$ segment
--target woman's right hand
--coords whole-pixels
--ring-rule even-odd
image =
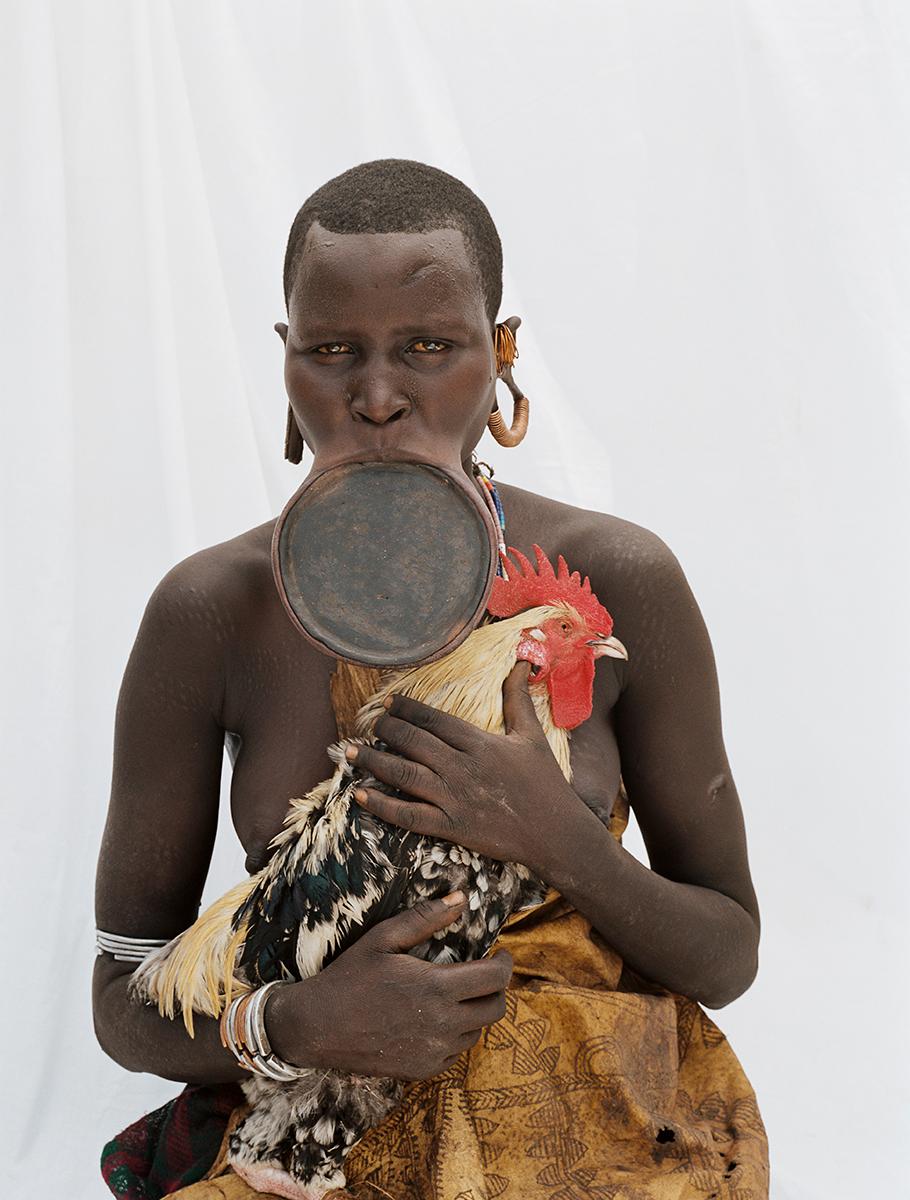
[[[267,1033],[275,1053],[290,1063],[363,1075],[415,1080],[433,1077],[449,1067],[464,1050],[476,1044],[484,1027],[501,1019],[505,1012],[505,990],[512,975],[512,956],[503,949],[492,957],[463,963],[433,964],[406,953],[460,916],[465,900],[449,907],[440,899],[425,901],[378,923],[316,975],[297,984],[273,990],[266,1008]]]

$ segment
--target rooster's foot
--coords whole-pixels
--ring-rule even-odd
[[[239,1162],[232,1162],[232,1170],[257,1192],[272,1194],[290,1200],[320,1200],[328,1192],[336,1188],[343,1188],[345,1184],[345,1175],[339,1170],[330,1168],[324,1177],[318,1174],[305,1183],[294,1178],[278,1164],[263,1162],[259,1163]]]

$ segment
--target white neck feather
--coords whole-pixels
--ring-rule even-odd
[[[517,660],[517,650],[521,632],[561,613],[561,607],[541,606],[502,620],[478,627],[456,649],[437,661],[397,673],[369,698],[358,712],[355,726],[362,737],[371,734],[374,722],[384,713],[383,701],[391,692],[406,695],[473,724],[487,732],[503,734],[502,684]],[[569,732],[554,725],[546,685],[536,687],[532,684],[529,689],[539,719],[552,751],[566,779],[571,781]]]

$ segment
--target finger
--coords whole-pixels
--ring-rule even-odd
[[[493,1024],[502,1019],[506,1012],[506,1001],[505,990],[487,997],[471,999],[459,1002],[457,1019],[462,1028],[467,1031],[474,1030]]]
[[[462,1033],[456,1041],[456,1045],[460,1047],[462,1051],[473,1047],[479,1041],[483,1031],[483,1027],[479,1027],[474,1029],[468,1030]]]
[[[443,797],[444,787],[439,777],[430,769],[399,755],[387,753],[366,745],[358,745],[347,752],[348,760],[355,762],[362,771],[407,794],[432,802]]]
[[[378,923],[361,938],[361,943],[368,939],[385,952],[404,952],[421,944],[434,932],[444,928],[461,915],[465,901],[464,892],[456,892],[447,897],[460,896],[460,900],[453,904],[445,904],[445,898],[421,901],[412,907],[385,919]]]
[[[477,748],[483,735],[481,730],[468,722],[406,696],[393,694],[388,712],[393,716],[417,726],[429,732],[453,748],[470,752]]]
[[[404,755],[409,759],[425,766],[444,778],[452,770],[455,755],[451,746],[430,732],[412,723],[394,716],[386,712],[376,722],[374,727],[376,735],[396,752]]]
[[[538,737],[543,733],[528,687],[528,680],[532,664],[520,659],[506,677],[503,684],[503,717],[506,735],[513,732],[529,737]]]
[[[441,1071],[446,1071],[452,1066],[461,1058],[463,1051],[459,1051],[448,1056],[441,1061]]]
[[[354,794],[355,799],[360,806],[381,819],[410,832],[446,838],[445,814],[435,805],[422,803],[391,796],[371,788],[357,788]]]
[[[450,998],[461,1001],[497,994],[507,987],[511,979],[513,964],[512,956],[506,951],[501,951],[491,958],[451,964],[435,964],[436,968],[445,973],[442,979]]]

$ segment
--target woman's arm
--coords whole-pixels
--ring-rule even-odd
[[[214,634],[225,626],[217,605],[211,566],[204,551],[180,563],[163,579],[149,600],[122,682],[116,713],[111,796],[96,878],[96,925],[105,931],[134,937],[157,938],[174,936],[195,920],[212,852],[217,823],[224,734],[219,721],[224,684],[224,646]],[[97,956],[93,980],[93,1011],[97,1037],[104,1050],[125,1068],[188,1082],[211,1082],[242,1078],[243,1072],[220,1043],[216,1020],[200,1018],[195,1039],[190,1038],[181,1022],[160,1017],[155,1008],[129,1002],[126,989],[133,966],[105,954]]]
[[[623,780],[649,855],[650,870],[622,848],[582,804],[569,811],[564,840],[554,850],[545,879],[580,909],[636,973],[717,1009],[747,990],[756,973],[760,925],[759,910],[749,871],[743,815],[724,747],[715,659],[704,621],[678,560],[658,536],[634,526],[634,548],[626,555],[609,554],[610,566],[591,574],[596,593],[606,597],[629,654],[624,687],[613,714],[621,757]],[[628,563],[621,579],[617,575],[616,562]]]

